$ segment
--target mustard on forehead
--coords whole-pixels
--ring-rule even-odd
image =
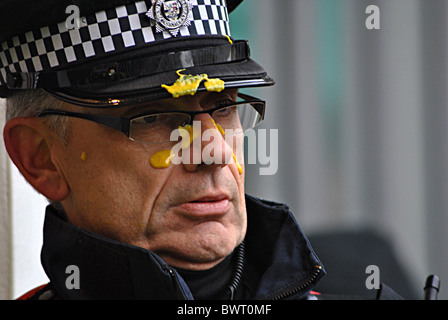
[[[180,73],[186,69],[181,69],[176,72],[180,77],[174,84],[170,86],[166,85],[161,86],[168,91],[174,98],[178,98],[182,96],[192,95],[196,94],[200,84],[205,81],[204,85],[207,91],[212,92],[222,92],[225,88],[225,82],[219,79],[209,79],[208,74],[194,75],[184,75]]]

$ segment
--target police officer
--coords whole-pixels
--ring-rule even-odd
[[[25,299],[308,299],[315,284],[325,273],[321,263],[297,225],[287,206],[254,198],[244,193],[243,131],[256,126],[264,117],[265,101],[240,93],[239,88],[269,86],[275,83],[251,57],[248,42],[232,39],[229,26],[229,14],[242,0],[59,1],[47,0],[37,9],[28,1],[0,1],[0,95],[7,99],[7,122],[4,129],[4,142],[10,157],[27,181],[50,202],[46,211],[41,261],[50,283],[25,294]],[[206,133],[214,138],[203,139]]]

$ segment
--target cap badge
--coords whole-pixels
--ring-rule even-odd
[[[193,6],[189,0],[152,0],[152,6],[150,10],[146,14],[156,25],[156,32],[168,31],[175,37],[177,36],[180,28],[183,27],[187,27],[191,25],[191,21],[189,15],[192,10]]]

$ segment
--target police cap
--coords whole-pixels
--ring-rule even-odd
[[[249,45],[245,40],[234,41],[230,36],[229,15],[243,0],[149,0],[145,1],[113,0],[0,0],[0,97],[4,98],[20,90],[31,90],[41,88],[62,100],[79,105],[93,107],[134,104],[174,96],[165,88],[176,83],[182,76],[201,75],[208,79],[220,80],[226,88],[237,88],[272,85],[273,81],[261,66],[251,59]],[[208,90],[202,82],[196,91]]]

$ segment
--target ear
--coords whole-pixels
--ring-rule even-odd
[[[48,127],[44,125],[42,119],[34,118],[14,118],[7,122],[4,129],[4,140],[6,149],[11,159],[28,182],[39,192],[49,199],[58,202],[63,200],[69,195],[69,187],[64,177],[60,174],[52,161],[51,152],[52,141],[55,137]]]

